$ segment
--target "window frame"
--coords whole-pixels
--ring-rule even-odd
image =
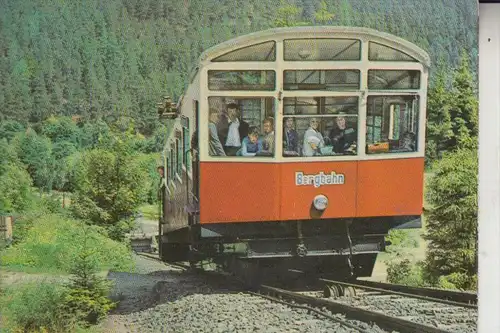
[[[332,96],[328,95],[322,95],[305,97],[299,96],[288,96],[292,94],[286,94],[288,95],[282,99],[283,112],[282,113],[282,126],[284,130],[285,118],[305,119],[309,118],[330,119],[340,117],[349,118],[356,117],[356,124],[355,128],[356,132],[356,154],[341,154],[335,155],[313,156],[284,156],[285,151],[283,150],[280,157],[286,159],[284,160],[295,159],[311,160],[315,161],[322,158],[331,158],[335,159],[348,157],[360,157],[360,150],[359,141],[360,133],[360,116],[361,112],[360,103],[362,98],[357,95],[353,95],[349,94]],[[320,112],[315,114],[289,114],[285,113],[285,102],[287,98],[295,99],[300,98],[320,99],[317,106]],[[352,104],[356,104],[357,113],[324,113],[327,104],[324,101],[329,98],[333,99],[336,98],[352,98],[357,100]],[[283,145],[283,135],[280,139],[280,144]]]
[[[364,155],[368,157],[377,156],[392,156],[401,154],[405,155],[412,154],[416,154],[421,152],[422,148],[420,144],[421,140],[420,136],[422,135],[421,122],[422,112],[421,108],[422,102],[422,93],[420,90],[414,93],[396,94],[372,93],[366,97],[366,113],[365,117],[366,121]],[[409,124],[413,129],[416,123],[416,131],[411,132],[415,135],[414,143],[416,148],[412,151],[403,151],[399,150],[393,151],[384,151],[376,152],[378,151],[368,152],[368,126],[375,128],[376,127],[368,124],[368,119],[375,116],[369,116],[370,98],[392,98],[390,97],[412,100],[412,112],[410,112],[410,116],[411,120]],[[380,127],[380,137],[385,136],[383,129],[384,114],[380,115],[382,123]],[[391,124],[389,122],[389,130],[387,134],[388,137],[386,142],[382,141],[379,143],[387,143],[390,150],[390,138],[389,140]],[[387,106],[389,109],[389,119],[391,118],[390,109],[391,105],[401,105],[401,103],[388,103]],[[401,140],[401,128],[400,131],[398,141]],[[382,108],[386,107],[383,103]],[[413,111],[415,106],[416,112]],[[375,142],[374,138],[371,142]]]
[[[261,103],[265,103],[268,99],[272,104],[274,124],[274,152],[272,156],[237,156],[239,155],[214,156],[210,155],[208,140],[205,148],[203,150],[203,155],[210,160],[219,161],[237,161],[241,162],[246,161],[268,161],[272,160],[275,161],[277,157],[277,133],[276,128],[277,124],[278,108],[279,104],[277,98],[270,92],[266,92],[260,91],[255,94],[241,94],[234,90],[235,93],[229,95],[227,94],[210,94],[206,99],[207,106],[203,116],[206,121],[206,134],[208,139],[209,133],[208,129],[209,119],[209,115],[208,111],[210,103],[210,98],[225,98],[239,100],[261,100]],[[265,115],[266,110],[265,107],[260,109],[261,113],[259,129],[262,134],[263,131],[263,123],[266,117],[262,117],[262,113]],[[255,91],[248,91],[248,93],[252,93]],[[252,126],[247,120],[250,128]],[[244,119],[242,113],[241,117]],[[243,138],[239,139],[243,141]]]

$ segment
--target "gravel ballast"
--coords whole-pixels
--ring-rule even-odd
[[[357,331],[303,309],[298,309],[239,291],[223,278],[210,278],[181,270],[142,256],[135,256],[138,268],[136,273],[110,272],[107,277],[115,283],[112,293],[112,298],[120,301],[118,308],[114,310],[105,324],[106,331],[119,333],[130,332],[243,332],[335,332],[344,333]],[[367,324],[354,321],[348,321],[372,332],[385,332],[376,327],[372,327]],[[339,314],[334,317],[343,318]]]

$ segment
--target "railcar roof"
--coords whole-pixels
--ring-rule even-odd
[[[332,38],[339,37],[348,38],[358,38],[363,37],[369,40],[372,39],[398,49],[402,50],[429,68],[431,63],[428,53],[421,48],[410,42],[394,35],[369,28],[361,27],[329,26],[304,26],[302,27],[297,27],[275,28],[252,33],[240,36],[214,46],[204,51],[200,56],[197,63],[203,67],[203,63],[207,62],[216,57],[238,48],[275,39],[277,40],[291,38],[323,38],[327,37]]]

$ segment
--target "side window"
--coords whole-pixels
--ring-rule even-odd
[[[175,181],[176,177],[176,167],[177,163],[176,148],[174,143],[172,143],[171,146],[171,167],[172,173],[171,175],[173,180]]]
[[[166,166],[165,175],[165,181],[168,186],[170,179],[170,158],[167,157],[166,159],[165,168]]]
[[[186,153],[189,151],[190,147],[190,142],[189,137],[190,139],[189,128],[189,122],[187,118],[186,119],[184,125],[183,123],[182,134],[182,142],[184,143],[183,152],[183,162],[186,168],[186,171],[189,172],[191,168],[190,154]]]
[[[235,156],[250,157],[254,156],[273,157],[275,149],[275,132],[274,127],[275,105],[273,97],[209,97],[208,123],[208,127],[209,156]]]
[[[296,97],[284,98],[283,147],[283,157],[303,156],[307,157],[320,156],[353,155],[357,154],[358,112],[358,97],[322,97],[306,98]]]
[[[372,154],[387,153],[414,152],[418,149],[417,145],[419,110],[418,111],[419,100],[419,96],[369,96],[367,102],[366,137],[366,154]]]
[[[180,131],[176,131],[176,149],[177,161],[176,170],[178,175],[180,176],[182,175],[182,171],[183,157],[182,148],[181,133]]]
[[[174,162],[174,156],[173,151],[174,150],[170,149],[169,154],[169,161],[168,170],[169,178],[172,182],[174,179],[174,172],[173,168]]]

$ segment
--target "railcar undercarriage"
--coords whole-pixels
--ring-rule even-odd
[[[189,261],[193,267],[203,262],[211,262],[221,269],[235,274],[250,283],[255,283],[262,274],[278,276],[291,269],[301,271],[307,276],[321,275],[339,279],[352,279],[371,276],[378,253],[384,251],[387,244],[385,238],[390,228],[414,228],[420,226],[420,216],[322,220],[271,222],[208,224],[196,224],[169,232],[162,236],[160,251],[161,259],[167,262]]]

